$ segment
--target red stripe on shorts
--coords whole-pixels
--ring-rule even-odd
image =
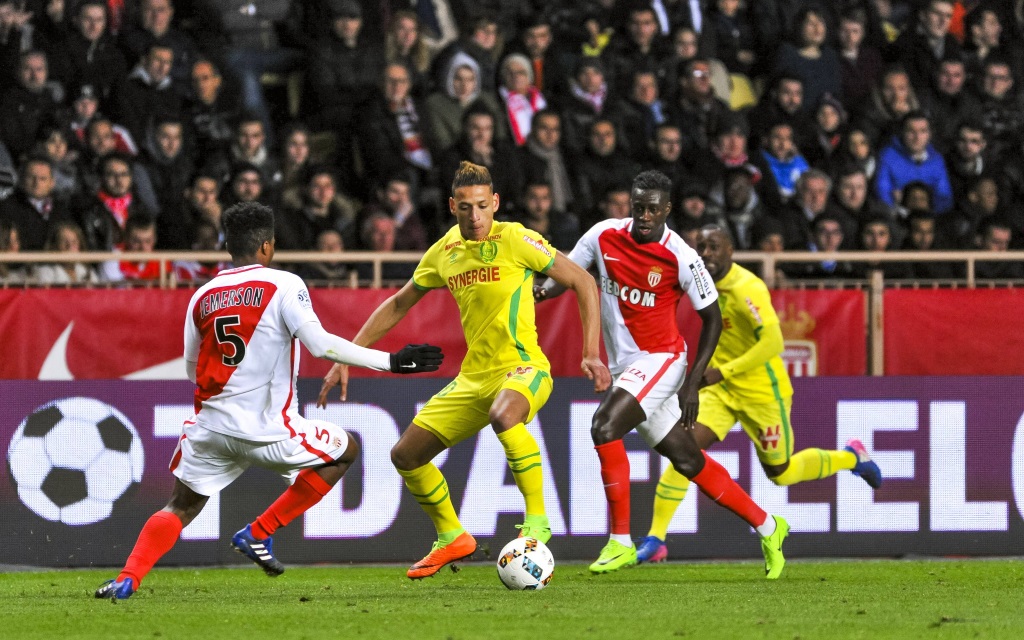
[[[649,382],[645,385],[636,398],[638,402],[641,402],[674,362],[679,359],[681,353],[674,353],[662,366]]]
[[[180,462],[182,455],[182,449],[181,449],[183,441],[186,439],[186,435],[182,434],[179,440],[169,466],[170,471],[174,471]]]

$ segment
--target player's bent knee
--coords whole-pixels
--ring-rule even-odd
[[[597,412],[592,419],[591,436],[595,445],[605,444],[621,438],[619,437],[614,423],[606,413],[602,412]]]
[[[350,464],[355,461],[361,452],[361,448],[359,443],[351,434],[347,434],[348,440],[348,444],[343,454],[338,458],[337,462],[343,464]]]
[[[392,464],[396,469],[404,471],[411,471],[421,466],[418,462],[416,455],[401,447],[401,442],[392,448],[390,453]]]

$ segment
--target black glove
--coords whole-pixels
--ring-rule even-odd
[[[397,374],[406,374],[437,371],[442,363],[444,357],[440,347],[427,344],[408,344],[398,352],[390,355],[390,371]]]

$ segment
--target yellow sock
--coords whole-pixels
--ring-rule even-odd
[[[799,451],[790,458],[789,465],[786,471],[780,475],[772,479],[777,485],[787,486],[810,480],[815,480],[831,476],[842,470],[853,469],[857,461],[856,455],[848,451],[825,450],[812,448]]]
[[[416,500],[431,519],[438,534],[459,534],[463,530],[450,499],[448,485],[444,477],[434,464],[430,463],[411,471],[398,470],[399,474],[403,476],[406,485]]]
[[[519,423],[514,427],[496,435],[505,450],[508,463],[517,485],[525,499],[526,515],[545,515],[542,462],[538,445],[523,423]]]
[[[690,483],[688,479],[669,465],[662,474],[656,490],[651,527],[648,535],[665,540],[668,527],[679,505],[685,497]]]

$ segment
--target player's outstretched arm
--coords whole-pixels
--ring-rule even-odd
[[[717,303],[712,303],[697,311],[702,321],[702,326],[695,360],[692,368],[687,374],[678,394],[682,414],[680,421],[685,428],[692,429],[696,422],[699,406],[699,392],[706,369],[717,346],[723,325],[721,311]]]
[[[356,345],[367,347],[373,344],[382,337],[401,320],[416,303],[426,295],[427,291],[416,288],[411,279],[403,288],[383,302],[369,317],[352,341]],[[336,385],[340,385],[340,399],[344,402],[347,398],[348,369],[346,364],[339,363],[334,365],[325,377],[317,401],[318,406],[325,407],[330,390]]]
[[[309,322],[300,327],[296,335],[314,356],[331,360],[337,363],[358,366],[380,371],[389,371],[400,374],[436,371],[444,359],[440,347],[425,344],[419,345],[408,345],[396,353],[389,353],[356,345],[338,336],[329,333],[317,322]]]
[[[603,392],[610,386],[611,377],[606,365],[600,359],[600,307],[599,292],[592,276],[581,267],[560,252],[556,252],[554,263],[546,273],[553,281],[564,288],[573,290],[577,297],[583,328],[583,357],[581,368],[585,375],[595,383],[595,392]]]

